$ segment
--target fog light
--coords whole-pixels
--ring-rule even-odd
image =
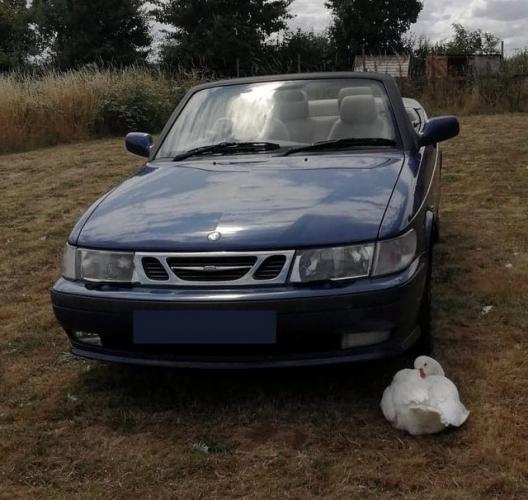
[[[94,333],[79,331],[75,331],[73,335],[74,335],[75,340],[82,343],[94,346],[102,346],[102,344],[100,335]]]
[[[390,331],[374,331],[370,332],[347,333],[342,335],[341,346],[342,349],[350,349],[350,348],[366,346],[380,344],[386,341],[390,338]]]

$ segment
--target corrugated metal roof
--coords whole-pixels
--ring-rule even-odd
[[[357,56],[355,60],[355,65],[354,70],[360,72],[375,72],[388,74],[394,77],[406,78],[409,76],[410,62],[410,56],[403,57],[399,56],[367,56],[364,58],[361,56]]]

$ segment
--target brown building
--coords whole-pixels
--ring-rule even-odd
[[[426,62],[426,75],[428,80],[438,79],[455,78],[479,77],[493,75],[499,72],[502,59],[502,55],[428,55]]]

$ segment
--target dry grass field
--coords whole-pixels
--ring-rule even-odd
[[[337,370],[248,374],[191,374],[103,366],[76,361],[68,354],[67,339],[53,319],[47,290],[58,274],[63,242],[76,219],[98,195],[135,170],[138,161],[124,152],[121,140],[102,140],[0,157],[1,194],[0,212],[0,498],[302,498],[414,498],[419,499],[528,498],[528,115],[464,117],[462,136],[444,148],[442,243],[437,247],[434,287],[434,333],[437,357],[460,389],[462,398],[472,412],[466,427],[434,437],[411,438],[390,428],[377,408],[383,390],[404,360]],[[481,313],[485,306],[494,306],[488,314]]]

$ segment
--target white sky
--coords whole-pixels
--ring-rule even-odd
[[[424,0],[424,7],[417,22],[411,29],[415,34],[425,35],[433,41],[437,41],[448,38],[452,35],[451,25],[456,22],[463,24],[465,27],[473,29],[480,28],[495,34],[505,41],[506,53],[511,56],[516,50],[528,46],[528,0]],[[291,13],[297,16],[290,22],[293,28],[299,27],[309,30],[320,31],[326,28],[330,23],[330,14],[324,6],[325,0],[294,0],[291,6]]]

